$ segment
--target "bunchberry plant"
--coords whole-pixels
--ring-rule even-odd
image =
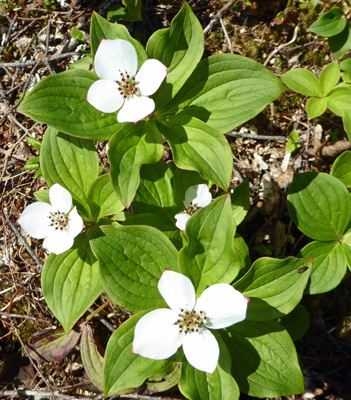
[[[231,54],[219,54],[202,60],[204,44],[202,28],[189,6],[185,4],[168,28],[155,32],[144,47],[132,38],[124,26],[110,23],[95,13],[91,22],[91,46],[94,71],[85,63],[78,63],[70,70],[45,78],[27,95],[18,110],[37,121],[48,124],[40,150],[40,168],[50,190],[35,193],[41,208],[33,213],[25,211],[19,221],[29,234],[42,239],[50,252],[42,272],[42,288],[47,304],[64,329],[44,334],[31,345],[35,354],[55,348],[55,353],[63,357],[80,341],[83,363],[91,379],[107,396],[128,392],[153,378],[166,377],[163,388],[176,385],[187,398],[238,399],[241,391],[252,396],[271,397],[303,393],[303,379],[293,341],[284,326],[284,318],[298,306],[311,274],[311,259],[288,258],[284,259],[260,258],[251,265],[248,247],[235,229],[246,215],[249,203],[248,181],[230,191],[233,164],[231,149],[223,134],[255,116],[285,90],[283,83],[263,66],[247,58]],[[103,290],[112,301],[134,314],[110,336],[104,355],[98,352],[89,323],[90,316],[83,320],[84,314]],[[110,172],[101,174],[98,155],[93,142],[108,140]],[[164,145],[171,149],[172,162],[163,162]],[[29,231],[31,220],[40,227],[34,232]]]

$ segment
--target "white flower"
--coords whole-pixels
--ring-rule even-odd
[[[214,329],[220,329],[244,320],[246,315],[248,299],[228,284],[215,284],[206,289],[196,302],[194,286],[186,276],[169,270],[165,270],[158,284],[159,291],[171,309],[158,309],[150,312],[141,318],[136,325],[132,353],[156,360],[166,359],[173,355],[182,344],[183,346],[184,354],[190,364],[198,370],[213,373],[216,367],[219,356],[219,346],[215,337],[207,328]]]
[[[186,211],[175,214],[175,219],[177,220],[176,225],[180,230],[185,230],[186,223],[191,217],[194,213],[200,209],[205,207],[211,203],[212,197],[206,184],[200,184],[188,188],[186,191],[184,204],[186,208]]]
[[[54,184],[49,190],[50,204],[40,202],[34,203],[26,207],[18,221],[22,228],[31,236],[37,239],[44,239],[43,247],[56,254],[62,253],[71,248],[74,242],[74,238],[81,232],[84,227],[82,218],[79,216],[75,206],[71,211],[72,203],[72,197],[68,191],[58,184]]]
[[[114,112],[120,109],[117,118],[117,122],[137,122],[153,112],[155,107],[154,101],[147,96],[154,94],[160,86],[166,75],[168,70],[161,62],[155,59],[148,59],[137,73],[138,60],[136,51],[134,47],[130,42],[120,39],[112,40],[102,39],[96,53],[94,61],[95,71],[100,79],[94,83],[89,89],[87,97],[87,101],[98,110],[108,113]]]

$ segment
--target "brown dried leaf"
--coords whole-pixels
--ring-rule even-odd
[[[280,189],[287,189],[292,181],[294,172],[293,169],[294,168],[288,168],[285,172],[281,173],[275,180],[278,185]]]

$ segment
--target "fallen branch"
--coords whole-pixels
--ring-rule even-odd
[[[231,0],[215,15],[208,25],[203,31],[203,35],[207,33],[211,30],[214,25],[216,25],[221,18],[224,13],[235,3],[235,0]]]
[[[103,394],[101,394],[94,396],[78,396],[74,397],[71,395],[66,395],[61,393],[57,390],[51,392],[47,391],[20,389],[15,390],[0,390],[0,397],[16,397],[20,398],[27,397],[32,397],[37,398],[46,397],[54,395],[56,399],[84,400],[101,400],[105,398]],[[162,400],[162,397],[157,397],[145,395],[133,394],[127,394],[123,395],[118,395],[109,397],[110,400],[115,399],[125,399],[148,400]]]
[[[31,61],[19,62],[0,63],[0,67],[5,69],[6,68],[24,68],[29,66],[33,66],[37,64],[57,61],[61,59],[68,58],[75,55],[79,55],[82,53],[76,52],[69,52],[71,53],[67,53],[51,56],[53,57],[44,57],[40,60]]]
[[[226,133],[227,136],[236,137],[242,137],[246,139],[262,140],[279,141],[286,141],[287,138],[283,136],[277,136],[259,135],[242,132],[238,132],[233,131]]]

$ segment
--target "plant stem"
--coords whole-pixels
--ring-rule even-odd
[[[88,316],[86,319],[88,321],[89,321],[97,314],[105,308],[112,300],[110,299],[108,300],[102,305]]]

